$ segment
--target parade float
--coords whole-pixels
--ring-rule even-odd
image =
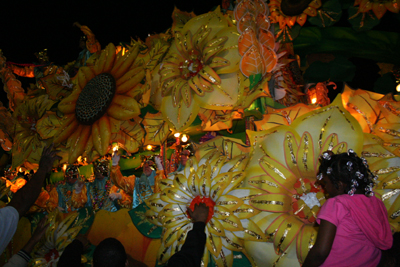
[[[20,220],[16,234],[1,257],[3,263],[24,245],[43,214],[48,212],[51,225],[33,253],[32,266],[55,266],[64,248],[79,234],[85,234],[92,245],[81,258],[89,267],[94,247],[105,238],[114,237],[121,241],[130,256],[150,266],[162,266],[181,247],[193,225],[185,209],[203,201],[211,210],[206,227],[207,240],[203,260],[204,266],[300,266],[315,242],[318,231],[316,216],[326,199],[322,188],[315,183],[320,154],[328,149],[336,153],[351,149],[368,160],[371,170],[379,177],[373,191],[385,204],[393,233],[399,231],[400,209],[400,149],[400,99],[394,88],[400,81],[399,33],[372,30],[387,13],[398,14],[399,1],[309,1],[295,6],[289,1],[242,0],[238,1],[222,1],[222,5],[205,14],[195,14],[174,9],[172,26],[165,32],[149,36],[145,41],[134,39],[127,43],[100,45],[88,27],[77,24],[85,35],[86,44],[78,60],[59,67],[49,62],[45,51],[38,53],[39,65],[19,65],[6,60],[6,51],[0,52],[0,72],[9,105],[0,107],[1,168],[5,170],[0,185],[1,206],[5,205],[38,167],[40,156],[45,146],[54,143],[62,159],[57,161],[38,199],[27,215]],[[100,160],[110,176],[117,169],[121,175],[114,176],[113,184],[128,197],[119,199],[119,211],[105,209],[105,203],[112,191],[110,182],[105,184],[106,193],[91,203],[72,189],[56,190],[66,184],[69,171],[85,184],[81,192],[93,191],[97,197],[94,172]],[[393,83],[374,92],[344,85],[342,89],[336,89],[336,83],[351,81],[353,67],[347,58],[352,56],[366,57],[382,65],[383,79],[391,75]],[[148,196],[135,191],[134,178],[142,176],[146,169],[157,173],[156,183]],[[343,13],[347,13],[351,27],[335,27]],[[19,76],[35,79],[29,88],[22,88]],[[161,163],[155,171],[151,158],[158,155]],[[110,166],[116,153],[122,156],[116,165]],[[182,164],[185,151],[191,151],[189,159]],[[70,204],[60,210],[60,199]],[[336,97],[329,97],[334,90]]]

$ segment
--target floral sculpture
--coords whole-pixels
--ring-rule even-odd
[[[101,53],[93,65],[81,67],[73,80],[75,86],[73,92],[59,103],[58,108],[64,115],[61,120],[61,125],[55,135],[54,142],[59,143],[67,141],[66,147],[70,149],[69,162],[73,164],[79,156],[85,153],[90,156],[94,153],[101,156],[106,154],[113,139],[129,152],[135,152],[138,148],[144,133],[140,126],[129,120],[140,115],[140,109],[138,101],[141,86],[140,81],[146,76],[142,67],[133,65],[139,51],[139,46],[133,47],[126,54],[122,54],[125,50],[116,53],[116,47],[110,43]]]

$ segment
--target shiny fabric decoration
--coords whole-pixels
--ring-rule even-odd
[[[231,266],[233,262],[233,251],[241,252],[248,255],[243,246],[243,240],[265,241],[265,235],[251,218],[259,212],[250,205],[250,200],[263,192],[259,189],[241,186],[246,173],[244,169],[249,159],[248,151],[241,142],[234,139],[218,137],[204,143],[198,150],[195,157],[191,157],[187,162],[185,168],[180,172],[173,173],[159,182],[161,192],[154,195],[145,201],[150,210],[146,212],[146,216],[154,225],[165,227],[165,232],[162,238],[162,244],[158,252],[158,262],[165,263],[184,242],[187,232],[191,230],[192,224],[186,213],[187,207],[202,199],[215,204],[212,217],[206,226],[207,241],[203,261],[205,267],[210,262],[212,257],[217,266]]]
[[[240,56],[237,49],[237,43],[239,34],[230,20],[223,15],[218,6],[216,10],[190,19],[181,30],[174,32],[174,39],[168,52],[160,66],[159,74],[153,75],[153,84],[158,84],[158,89],[163,97],[160,110],[168,123],[178,131],[185,129],[194,121],[199,111],[200,107],[215,110],[231,110],[237,105],[243,96],[243,88],[240,77],[237,71],[239,67]]]
[[[275,39],[273,34],[270,30],[270,22],[268,18],[269,8],[263,1],[257,0],[242,0],[236,5],[234,13],[237,23],[236,25],[239,33],[241,34],[238,41],[239,48],[239,52],[242,57],[240,64],[240,71],[247,77],[258,75],[264,76],[275,68],[278,58],[274,50],[275,46]]]
[[[245,241],[245,248],[254,259],[259,266],[272,266],[278,264],[282,266],[300,266],[316,239],[317,231],[313,224],[320,208],[325,201],[324,193],[317,183],[318,159],[322,152],[330,150],[336,153],[345,152],[351,146],[355,151],[360,152],[363,146],[363,132],[357,121],[345,110],[339,96],[333,103],[325,107],[304,114],[294,119],[290,126],[283,125],[258,132],[247,132],[250,137],[252,150],[244,186],[251,186],[263,190],[263,194],[252,199],[250,203],[254,208],[263,211],[257,215],[253,219],[266,235],[267,242],[255,242]]]
[[[56,267],[60,256],[67,245],[71,243],[82,228],[83,227],[79,225],[83,222],[77,220],[78,213],[73,213],[67,216],[64,220],[59,220],[58,209],[56,209],[48,215],[47,221],[49,225],[46,231],[45,236],[45,241],[41,246],[36,248],[33,252],[32,262],[33,266],[37,267],[41,267],[48,266]]]

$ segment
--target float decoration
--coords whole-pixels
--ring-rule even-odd
[[[146,132],[145,139],[143,144],[146,145],[150,144],[151,145],[160,145],[164,143],[167,139],[171,131],[170,131],[168,123],[164,120],[161,113],[160,112],[155,114],[147,113],[144,118],[142,122],[143,125]]]
[[[27,162],[36,165],[36,169],[44,146],[46,142],[36,130],[36,122],[44,115],[46,111],[50,110],[56,102],[49,99],[47,95],[42,95],[34,98],[27,98],[17,106],[13,115],[16,122],[14,134],[14,141],[12,153],[12,167],[15,168]]]
[[[309,17],[308,20],[311,24],[321,27],[327,27],[331,26],[337,22],[338,22],[342,14],[342,7],[339,1],[337,0],[327,0],[329,1],[324,1],[321,8],[317,10],[317,16],[313,17]]]
[[[186,12],[182,11],[175,7],[174,6],[174,10],[172,14],[173,23],[171,29],[172,32],[175,37],[175,32],[179,32],[182,31],[183,28],[186,23],[191,19],[196,16],[193,12]]]
[[[349,15],[348,19],[354,30],[359,31],[365,31],[370,30],[374,27],[378,25],[380,21],[374,14],[372,11],[368,11],[361,13],[360,13],[356,7],[350,7],[348,10]]]
[[[81,67],[73,81],[75,85],[73,92],[59,103],[58,108],[64,115],[61,121],[62,125],[59,130],[54,141],[60,143],[68,140],[67,146],[71,151],[68,162],[73,163],[84,152],[90,154],[92,149],[101,156],[106,154],[112,141],[112,135],[115,134],[125,135],[125,129],[132,130],[132,124],[126,121],[140,115],[140,109],[137,100],[136,90],[141,88],[140,82],[144,78],[145,74],[143,68],[132,66],[139,52],[139,47],[132,48],[129,52],[122,56],[122,50],[116,54],[116,50],[114,44],[110,44],[101,52],[100,56],[92,66]],[[133,145],[129,144],[129,148],[131,151],[135,150]],[[130,125],[121,126],[124,120]]]
[[[48,219],[47,221],[50,226],[47,229],[44,237],[44,241],[41,245],[39,242],[39,247],[33,252],[34,256],[32,260],[35,267],[39,267],[46,266],[57,266],[58,260],[66,246],[71,243],[82,228],[83,227],[76,224],[76,220],[79,214],[75,213],[69,215],[63,220],[59,222],[58,215],[58,211],[56,208],[53,212],[48,215]]]
[[[257,128],[257,131],[264,131],[281,125],[285,125],[289,126],[296,118],[301,116],[315,109],[308,105],[300,103],[291,107],[286,108],[278,109],[267,107],[266,112],[267,114],[263,115],[263,119],[254,122]]]
[[[322,6],[321,0],[304,1],[302,6],[295,9],[294,11],[290,6],[290,1],[280,0],[273,0],[267,5],[269,6],[271,23],[276,23],[275,34],[276,39],[282,40],[284,42],[292,42],[297,36],[300,29],[305,23],[307,19],[307,15],[313,17],[317,16],[317,10]],[[283,6],[285,10],[281,7]],[[302,9],[302,11],[298,10]]]
[[[245,176],[244,168],[248,159],[247,149],[234,139],[217,137],[203,144],[196,154],[196,158],[192,157],[188,161],[184,170],[178,173],[172,174],[160,182],[161,193],[155,194],[145,202],[152,209],[146,212],[147,218],[151,218],[154,224],[165,227],[166,231],[162,238],[162,244],[159,250],[158,259],[160,263],[165,263],[175,251],[184,243],[184,239],[187,233],[192,227],[191,222],[182,208],[191,205],[197,201],[207,202],[214,214],[207,224],[206,229],[207,240],[203,262],[206,267],[211,260],[219,266],[231,266],[233,262],[233,251],[246,253],[243,247],[243,240],[250,240],[261,241],[265,239],[264,234],[250,218],[257,213],[249,204],[250,199],[261,193],[260,191],[240,186]]]
[[[0,103],[0,140],[1,148],[5,151],[10,151],[12,147],[13,140],[12,135],[15,122],[13,117],[11,113],[4,107],[2,103]]]
[[[217,10],[196,17],[187,22],[181,32],[176,32],[174,40],[169,51],[165,57],[161,68],[159,84],[163,98],[162,105],[160,110],[168,123],[178,131],[182,131],[194,121],[199,111],[200,107],[215,110],[232,110],[241,98],[243,90],[238,81],[238,71],[240,57],[237,48],[238,33],[234,27],[230,27],[228,21],[217,7]],[[225,55],[220,58],[220,54]]]
[[[46,94],[48,95],[50,99],[55,100],[60,100],[68,96],[72,91],[73,84],[70,82],[70,78],[67,72],[64,70],[62,74],[54,73],[41,78],[42,84],[45,89]]]
[[[248,132],[253,150],[251,154],[251,159],[247,167],[248,172],[245,185],[250,185],[263,190],[265,194],[255,197],[250,204],[263,212],[253,218],[266,234],[269,242],[260,244],[259,243],[245,242],[245,246],[251,256],[255,258],[257,265],[273,265],[279,263],[285,266],[297,266],[302,263],[308,253],[309,247],[313,245],[316,239],[317,230],[312,226],[317,214],[325,199],[322,189],[315,186],[319,155],[328,149],[337,152],[347,151],[347,148],[352,147],[359,152],[362,148],[362,131],[356,120],[343,108],[339,95],[332,104],[323,108],[312,111],[297,118],[288,126],[283,125],[258,132]],[[277,144],[284,149],[277,151],[276,144]],[[260,253],[261,249],[265,253]]]
[[[387,10],[394,13],[398,13],[400,9],[400,1],[398,0],[385,0],[381,1],[361,0],[355,0],[354,5],[354,6],[358,6],[357,14],[358,13],[367,13],[368,11],[372,11],[378,20],[380,20]]]
[[[256,80],[259,80],[268,73],[272,72],[278,61],[277,55],[274,50],[275,46],[275,39],[273,35],[269,30],[270,26],[270,22],[268,18],[268,8],[263,1],[255,1],[245,0],[238,3],[234,11],[238,32],[241,34],[238,41],[238,46],[239,52],[242,57],[240,64],[240,70],[246,77],[262,75]]]
[[[6,59],[3,55],[2,51],[0,49],[0,77],[2,80],[4,86],[3,90],[7,93],[7,97],[9,100],[9,108],[13,111],[14,111],[17,105],[24,100],[26,94],[21,86],[21,82],[15,78],[15,76],[11,70],[7,67],[6,63]]]

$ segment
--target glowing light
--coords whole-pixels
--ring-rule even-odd
[[[81,161],[82,163],[82,156],[79,156],[77,160],[79,164]]]
[[[150,145],[147,145],[146,149],[148,150],[152,150],[154,148]]]
[[[188,137],[186,134],[183,134],[181,138],[182,143],[183,142],[187,142],[189,138]]]
[[[22,172],[23,171],[21,167],[19,168],[19,172]]]
[[[67,168],[67,164],[64,164],[63,167],[63,171],[65,172]]]
[[[115,152],[118,151],[119,148],[117,144],[116,146],[113,147],[113,151]]]
[[[317,98],[315,97],[311,99],[311,103],[314,104],[317,102]]]
[[[123,47],[122,50],[122,56],[124,56],[126,51],[125,47]]]
[[[180,133],[178,132],[177,131],[174,135],[174,137],[179,138],[180,137]]]
[[[400,92],[400,83],[399,83],[396,88],[396,91],[399,92]]]

